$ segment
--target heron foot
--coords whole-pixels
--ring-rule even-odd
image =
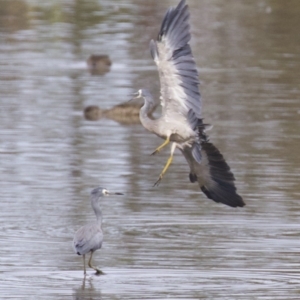
[[[91,251],[91,255],[88,263],[88,266],[96,271],[96,275],[104,275],[104,274],[101,270],[96,267],[92,265],[92,258],[94,251]]]
[[[172,152],[170,156],[167,161],[167,162],[159,176],[158,180],[155,182],[154,187],[159,185],[159,184],[163,177],[170,165],[172,161],[173,157],[173,152]],[[173,151],[175,148],[174,146],[175,144],[174,142],[172,146],[173,147],[174,147]]]
[[[97,275],[105,275],[105,273],[99,269],[97,268],[95,268],[96,274]]]
[[[152,154],[151,152],[151,156],[155,155],[161,151],[158,149],[156,149]]]
[[[158,186],[160,183],[162,179],[162,176],[159,176],[158,180],[154,183],[153,187]]]
[[[160,150],[164,147],[169,144],[170,140],[170,139],[168,136],[167,138],[160,146],[155,149],[155,151],[150,155],[154,155],[158,153],[159,151],[160,153]]]

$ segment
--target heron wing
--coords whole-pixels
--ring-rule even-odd
[[[176,115],[182,115],[189,120],[188,112],[192,110],[197,118],[201,120],[201,98],[199,90],[199,82],[197,68],[191,50],[189,43],[191,37],[189,21],[190,15],[185,0],[181,0],[176,8],[170,7],[164,18],[156,41],[151,40],[150,47],[151,54],[157,66],[160,78],[161,88],[161,102],[163,109],[163,113],[176,118]]]
[[[91,251],[91,250],[95,250],[101,248],[101,246],[103,239],[103,235],[102,231],[100,227],[97,223],[93,223],[84,226],[79,229],[76,233],[74,237],[73,244],[74,249],[76,253],[85,254]]]

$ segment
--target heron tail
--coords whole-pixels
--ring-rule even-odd
[[[201,158],[200,164],[194,157],[193,149],[186,147],[182,152],[190,166],[191,172],[190,170],[189,178],[192,183],[198,182],[200,188],[205,195],[210,199],[216,202],[225,204],[232,207],[243,207],[245,204],[241,196],[237,194],[236,188],[234,183],[235,179],[233,174],[230,169],[223,156],[220,152],[209,140],[203,129],[200,126],[199,131]]]
[[[237,194],[236,189],[234,182],[235,180],[234,176],[220,151],[211,143],[209,141],[205,141],[201,140],[201,149],[202,153],[206,156],[207,160],[207,167],[209,171],[209,180],[205,181],[199,180],[199,185],[202,191],[208,198],[213,200],[213,201],[222,203],[232,207],[243,207],[245,204],[241,196]]]

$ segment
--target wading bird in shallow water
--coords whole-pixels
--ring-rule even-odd
[[[176,8],[170,7],[164,18],[156,41],[150,40],[150,51],[158,69],[161,87],[161,97],[162,113],[160,117],[154,120],[148,117],[147,112],[153,108],[154,100],[146,89],[139,90],[135,95],[136,98],[143,97],[144,104],[140,111],[140,119],[143,126],[148,130],[165,140],[152,154],[156,154],[165,146],[171,142],[171,154],[155,185],[158,185],[172,161],[174,152],[177,147],[181,151],[189,165],[190,169],[189,179],[192,183],[197,182],[205,195],[212,200],[234,207],[241,207],[245,205],[241,197],[237,194],[234,182],[235,178],[224,158],[220,152],[208,139],[206,132],[207,126],[202,120],[198,73],[189,43],[191,37],[189,21],[190,15],[185,0],[181,0]]]
[[[85,254],[91,252],[90,258],[88,262],[88,266],[94,269],[97,275],[104,274],[101,270],[96,267],[92,265],[92,257],[94,252],[102,247],[103,238],[102,225],[102,214],[100,206],[100,197],[111,194],[118,195],[124,195],[121,193],[112,193],[104,188],[99,187],[94,189],[93,189],[90,196],[91,204],[96,216],[96,221],[92,223],[86,225],[80,228],[75,234],[73,241],[73,248],[76,254],[83,255],[84,270],[84,274],[86,274]]]

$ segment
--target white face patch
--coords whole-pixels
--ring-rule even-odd
[[[108,195],[109,193],[109,191],[105,189],[103,189],[102,194],[104,195]]]
[[[142,97],[142,90],[140,90],[142,89],[138,90],[138,94],[137,98],[138,98]]]

